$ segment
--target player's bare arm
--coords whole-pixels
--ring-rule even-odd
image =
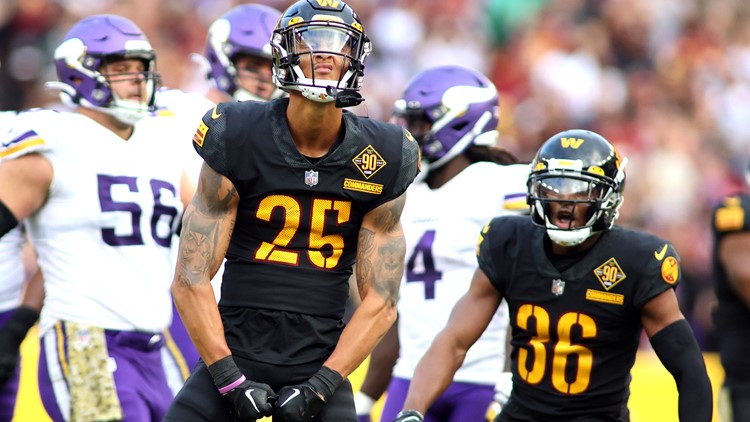
[[[364,218],[359,233],[356,268],[358,287],[362,301],[353,315],[351,320],[342,333],[338,344],[333,353],[324,365],[339,372],[345,378],[359,366],[396,320],[396,306],[400,284],[404,269],[405,242],[400,220],[400,216],[406,201],[406,193],[399,197],[381,205],[367,214]]]
[[[418,364],[411,382],[404,409],[414,409],[424,413],[451,383],[455,373],[461,366],[468,350],[482,334],[500,305],[502,297],[483,271],[477,267],[473,276],[469,289],[454,307],[445,328],[438,334],[427,351]]]
[[[180,198],[182,203],[185,209],[186,209],[191,201],[194,194],[197,188],[196,183],[189,175],[187,171],[183,170],[181,179],[180,190]]]
[[[360,388],[360,393],[364,394],[371,399],[378,400],[387,389],[390,382],[391,382],[393,369],[399,356],[398,324],[394,323],[371,353],[366,376]],[[359,400],[355,398],[355,403]],[[359,413],[359,407],[357,409]]]
[[[668,289],[653,298],[643,306],[641,313],[641,320],[648,337],[652,336],[670,324],[684,318],[683,314],[680,311],[676,295],[673,289]]]
[[[750,232],[738,232],[725,235],[720,242],[719,251],[719,259],[723,266],[726,272],[728,280],[733,290],[744,302],[746,306],[750,308]]]
[[[189,333],[199,353],[207,365],[231,354],[224,338],[223,326],[210,282],[211,278],[215,275],[225,255],[234,226],[239,198],[236,189],[229,180],[204,164],[202,168],[197,191],[185,212],[180,242],[178,259],[172,287],[175,303]]]
[[[52,167],[49,161],[40,154],[33,153],[3,162],[0,166],[0,200],[14,216],[17,221],[21,221],[39,209],[46,200],[53,175]],[[8,227],[6,231],[0,232],[0,237],[12,228]]]
[[[406,196],[404,194],[394,200],[382,205],[371,212],[365,217],[359,235],[357,261],[357,281],[360,297],[364,299],[368,293],[370,288],[374,288],[379,296],[383,298],[387,303],[394,306],[398,298],[398,291],[404,267],[405,245],[403,241],[403,233],[400,221],[400,216],[405,204]]]

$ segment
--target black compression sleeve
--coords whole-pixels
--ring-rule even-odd
[[[2,201],[0,201],[0,237],[4,236],[4,235],[10,231],[18,225],[18,221],[12,213]]]
[[[681,319],[664,328],[650,338],[650,343],[663,365],[674,377],[679,394],[679,420],[683,422],[710,422],[712,418],[713,406],[711,385],[700,349],[686,320]]]

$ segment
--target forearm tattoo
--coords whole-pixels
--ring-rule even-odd
[[[369,280],[371,280],[373,272],[373,260],[375,256],[375,233],[369,229],[361,228],[359,235],[357,255],[356,265],[357,277],[357,283],[360,294]]]
[[[389,306],[396,306],[399,290],[404,268],[404,262],[406,247],[403,233],[399,231],[400,236],[390,236],[378,249],[376,262],[378,267],[373,281],[372,286],[379,295],[385,299]]]
[[[377,233],[364,227],[360,229],[358,251],[356,268],[358,288],[362,291],[368,283],[378,295],[385,299],[389,306],[395,306],[398,298],[398,293],[403,272],[406,247],[405,241],[400,223],[400,216],[405,203],[405,195],[402,196],[376,209],[374,217],[375,224],[378,229]]]
[[[234,228],[235,214],[228,211],[231,201],[238,195],[234,186],[222,187],[223,176],[212,172],[202,172],[198,191],[185,212],[176,272],[176,277],[178,281],[186,285],[192,285],[209,282],[212,276],[218,269],[224,257],[224,253],[218,251],[225,249],[217,247],[221,245],[226,246]]]

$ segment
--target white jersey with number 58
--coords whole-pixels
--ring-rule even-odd
[[[39,153],[49,160],[53,169],[53,177],[47,200],[40,210],[27,218],[26,223],[45,281],[46,296],[41,318],[43,333],[59,320],[71,321],[109,329],[160,332],[170,324],[172,311],[170,294],[171,270],[170,250],[173,231],[181,213],[180,188],[182,165],[174,157],[174,128],[169,118],[146,118],[136,124],[133,135],[127,141],[82,114],[41,110],[33,110],[19,115],[14,123],[12,133],[2,140],[0,159],[10,159],[33,152]]]
[[[477,267],[476,251],[480,230],[495,216],[526,211],[526,183],[529,165],[500,165],[485,161],[471,165],[438,189],[432,190],[424,183],[413,184],[407,191],[407,200],[401,219],[407,244],[405,276],[402,281],[398,306],[400,355],[394,370],[394,376],[411,379],[419,359],[423,356],[437,334],[445,326],[453,306],[468,289],[474,272]],[[462,366],[455,375],[453,381],[494,385],[503,370],[505,357],[505,336],[508,324],[507,307],[503,304],[482,336],[469,350]]]

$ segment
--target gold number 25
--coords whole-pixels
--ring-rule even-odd
[[[311,228],[308,241],[309,247],[307,252],[310,262],[317,267],[325,269],[335,268],[342,254],[344,247],[344,241],[343,236],[336,234],[323,235],[326,224],[326,211],[336,211],[336,224],[341,224],[349,221],[351,212],[351,201],[336,201],[324,199],[314,199],[311,214]],[[281,207],[284,211],[284,225],[272,242],[262,242],[255,254],[255,259],[294,265],[299,264],[299,252],[286,249],[299,228],[302,216],[300,203],[294,198],[286,195],[272,195],[264,198],[260,203],[256,215],[259,219],[270,222],[274,208]],[[332,249],[332,254],[326,258],[321,249],[326,245],[330,245]]]

